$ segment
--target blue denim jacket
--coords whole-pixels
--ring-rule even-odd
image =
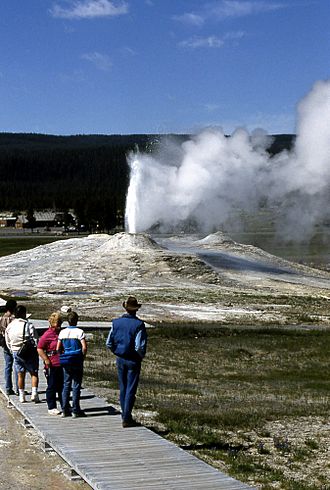
[[[112,320],[112,326],[107,337],[106,345],[116,356],[131,360],[142,360],[146,353],[147,341],[147,334],[144,322],[136,316],[126,313],[122,317]]]

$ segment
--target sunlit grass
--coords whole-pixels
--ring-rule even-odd
[[[263,437],[267,436],[265,426],[268,422],[314,416],[325,417],[329,414],[330,402],[329,398],[330,382],[328,374],[328,356],[330,344],[330,332],[266,328],[252,329],[209,326],[205,327],[167,326],[149,330],[149,341],[148,354],[144,362],[136,405],[137,414],[141,414],[144,423],[155,430],[165,430],[167,437],[179,444],[195,450],[199,456],[218,467],[224,465],[232,475],[246,481],[252,476],[266,487],[274,478],[274,468],[268,468],[257,459],[270,452],[268,446],[260,443],[256,450],[258,457],[253,457],[246,452],[250,431],[258,432]],[[115,357],[105,350],[105,335],[98,334],[90,346],[90,355],[86,363],[86,379],[88,383],[104,389],[104,393],[112,403],[118,403],[118,390]],[[293,447],[285,437],[272,438],[272,449],[280,455],[298,463],[306,464],[318,447],[318,441],[311,437],[300,447]],[[292,489],[299,488],[314,489],[314,485],[299,487],[294,480],[290,482],[279,468],[275,473],[283,488]],[[142,413],[149,412],[156,414],[153,418],[144,417]]]

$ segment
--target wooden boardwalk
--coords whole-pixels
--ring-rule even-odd
[[[96,490],[174,490],[195,489],[206,490],[213,489],[234,490],[249,489],[250,487],[229,477],[146,428],[141,427],[122,429],[120,414],[110,405],[87,389],[82,390],[81,405],[88,417],[75,419],[48,415],[45,394],[46,384],[41,370],[39,387],[42,403],[36,404],[29,402],[21,404],[16,396],[10,396],[10,403],[23,415],[26,425],[32,426],[43,440],[46,448],[50,448],[58,453],[80,477]],[[0,356],[0,389],[4,395],[4,359],[1,351]],[[29,390],[31,376],[27,375],[27,389]],[[27,395],[27,401],[31,396]]]

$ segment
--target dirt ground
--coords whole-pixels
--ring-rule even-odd
[[[1,462],[0,483],[0,489],[7,490],[45,490],[43,489],[54,490],[62,489],[69,490],[86,490],[92,488],[84,482],[70,481],[66,475],[69,473],[69,468],[59,456],[53,452],[46,453],[42,451],[39,438],[33,430],[24,428],[21,424],[22,418],[15,409],[7,408],[7,402],[4,396],[0,394],[0,458]]]

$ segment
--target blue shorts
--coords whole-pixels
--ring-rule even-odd
[[[17,372],[24,372],[28,371],[29,373],[34,375],[38,375],[39,363],[39,357],[35,356],[30,359],[26,361],[24,361],[20,358],[18,357],[16,352],[13,352],[14,360],[14,362]]]

